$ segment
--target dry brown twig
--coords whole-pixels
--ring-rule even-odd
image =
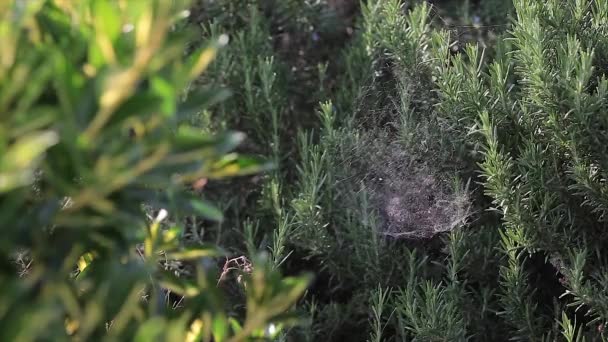
[[[225,280],[230,271],[235,270],[239,270],[242,272],[249,274],[253,271],[253,266],[251,262],[246,256],[240,256],[235,258],[230,259],[226,258],[226,262],[225,262],[223,267],[222,272],[218,280],[217,285],[219,286],[220,283]],[[237,278],[237,282],[241,284],[242,278],[242,273]]]

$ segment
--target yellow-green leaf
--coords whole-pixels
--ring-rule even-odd
[[[194,247],[185,248],[180,250],[166,253],[168,259],[182,260],[186,260],[197,259],[205,257],[212,257],[225,255],[225,252],[220,249],[220,248],[210,244],[205,244],[205,245]]]

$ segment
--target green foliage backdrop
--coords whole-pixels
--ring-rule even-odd
[[[235,341],[259,339],[278,341],[605,341],[608,317],[607,198],[608,0],[425,1],[375,0],[292,0],[104,1],[14,1],[0,3],[0,220],[3,224],[0,282],[0,339],[5,340],[176,340]],[[297,275],[314,272],[314,281]]]

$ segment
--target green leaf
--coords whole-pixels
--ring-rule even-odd
[[[186,120],[205,109],[228,98],[232,94],[226,89],[218,89],[213,88],[207,89],[197,90],[187,96],[189,98],[178,106],[176,114],[177,118],[181,120]]]
[[[172,274],[165,271],[160,277],[160,281],[161,286],[179,295],[186,297],[194,297],[200,294],[201,289],[192,281],[183,278],[179,278]]]
[[[25,135],[32,131],[41,129],[52,124],[54,120],[56,120],[58,116],[58,112],[56,108],[49,106],[39,106],[34,108],[30,108],[28,111],[31,116],[19,116],[15,118],[13,124],[15,125],[9,135],[14,138]]]
[[[163,318],[159,317],[155,317],[150,319],[144,323],[140,325],[134,339],[135,342],[144,342],[155,341],[162,336],[167,327],[166,328],[167,323]]]
[[[176,110],[176,89],[168,81],[161,77],[153,77],[150,82],[151,88],[162,100],[161,105],[161,109],[163,113],[167,116],[173,115]]]
[[[274,324],[278,325],[282,325],[291,326],[299,324],[310,324],[312,323],[309,317],[300,312],[294,311],[287,312],[274,316],[271,320]]]
[[[43,131],[25,135],[10,147],[5,155],[0,158],[0,193],[12,190],[18,187],[29,184],[33,179],[33,170],[35,163],[47,149],[59,142],[59,136],[54,131]]]
[[[22,137],[15,143],[11,147],[2,159],[2,169],[13,169],[11,170],[23,169],[31,167],[33,162],[44,152],[49,148],[59,142],[59,137],[57,133],[52,131],[44,131],[40,132],[32,133]]]
[[[120,124],[129,118],[136,117],[142,120],[156,112],[163,102],[157,95],[149,92],[141,92],[131,97],[123,103],[108,122],[108,127]]]
[[[213,165],[211,175],[208,177],[213,178],[220,178],[236,176],[242,176],[271,170],[275,168],[274,163],[265,161],[262,159],[251,157],[240,156],[233,153],[225,156]]]
[[[235,333],[238,333],[242,331],[242,327],[240,323],[235,319],[231,317],[230,319],[229,317],[229,322],[232,329]]]
[[[181,152],[188,151],[194,151],[206,148],[212,148],[214,154],[218,155],[231,151],[241,143],[244,139],[244,134],[236,132],[230,132],[215,136],[203,133],[200,129],[185,125],[179,127],[174,139],[174,143],[177,150]]]
[[[226,318],[222,315],[218,315],[213,319],[212,328],[212,334],[213,332],[214,341],[218,342],[222,342],[223,341],[227,338],[228,330],[228,322]]]
[[[205,257],[215,257],[219,256],[226,255],[226,252],[221,249],[213,244],[204,244],[200,246],[190,247],[186,248],[175,251],[167,252],[166,255],[167,259],[178,260],[186,260],[199,259]]]
[[[94,12],[93,16],[95,20],[95,25],[97,30],[108,36],[111,41],[115,41],[118,37],[121,32],[121,23],[119,15],[117,9],[113,6],[115,6],[114,2],[105,0],[97,0],[94,4]]]
[[[201,199],[194,199],[190,201],[190,204],[195,211],[197,213],[206,218],[210,220],[217,221],[222,221],[224,217],[222,212],[214,206],[208,202]]]

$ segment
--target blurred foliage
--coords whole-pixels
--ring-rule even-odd
[[[283,322],[293,322],[293,315],[286,315],[307,285],[306,278],[283,278],[261,258],[242,277],[247,309],[244,318],[227,314],[212,266],[223,251],[210,244],[183,245],[181,238],[182,225],[164,226],[165,216],[178,217],[192,213],[211,220],[222,220],[222,214],[214,206],[188,189],[193,181],[249,174],[268,168],[266,164],[231,152],[244,139],[242,134],[233,132],[211,136],[185,123],[193,111],[210,106],[226,97],[225,91],[200,86],[189,92],[184,91],[210,64],[226,37],[220,36],[191,53],[184,54],[186,44],[193,39],[182,20],[189,14],[187,1],[116,1],[12,0],[0,2],[0,219],[3,227],[0,253],[3,266],[0,270],[0,340],[13,341],[50,340],[172,340],[239,341],[278,333]],[[160,267],[160,262],[175,259],[189,262],[195,271],[192,277],[178,277]]]
[[[0,217],[6,229],[0,248],[4,262],[0,282],[0,340],[64,339],[287,340],[538,341],[604,340],[607,316],[606,228],[606,74],[608,1],[390,0],[197,0],[193,7],[179,1],[39,1],[2,3],[0,113]],[[312,316],[305,326],[286,327],[297,319],[293,306],[308,285],[305,278],[281,278],[279,270],[291,275],[312,269],[317,277],[298,305]],[[270,165],[234,151],[269,156],[275,169],[259,176]],[[232,126],[251,137],[242,146],[243,134],[225,131]]]

